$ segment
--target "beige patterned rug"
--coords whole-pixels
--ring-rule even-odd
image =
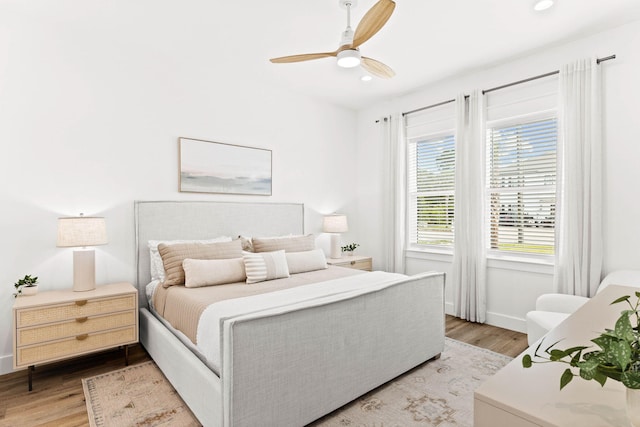
[[[200,424],[161,372],[154,362],[150,361],[82,380],[88,414],[89,422],[91,427],[170,426],[200,426]]]
[[[440,359],[425,363],[313,423],[313,427],[343,426],[352,427],[409,427],[413,426],[458,427],[473,427],[473,390],[509,362],[512,358],[447,338],[444,351]],[[83,380],[89,418],[92,427],[161,426],[198,426],[199,424],[153,362],[148,362]]]
[[[410,427],[414,426],[457,427],[473,427],[473,392],[483,382],[512,360],[512,358],[451,339],[446,338],[444,351],[439,359],[427,362],[400,376],[310,425],[314,427],[342,426],[353,427]]]

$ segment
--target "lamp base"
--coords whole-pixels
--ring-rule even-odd
[[[335,259],[339,259],[342,257],[341,242],[341,238],[339,233],[332,233],[331,236],[331,245],[330,258]]]
[[[95,251],[91,249],[89,250],[74,250],[74,272],[73,291],[77,292],[95,290]]]

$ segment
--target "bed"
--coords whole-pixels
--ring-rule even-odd
[[[140,304],[140,342],[198,419],[205,426],[303,426],[315,420],[414,367],[439,355],[444,349],[444,274],[435,272],[409,276],[378,272],[361,274],[372,284],[357,289],[331,293],[300,303],[288,303],[220,319],[220,367],[215,369],[180,336],[169,329],[165,322],[152,314],[147,299],[147,285],[151,282],[148,240],[199,239],[208,236],[280,236],[305,234],[303,204],[277,203],[192,202],[157,202],[137,201],[135,207],[137,285]]]

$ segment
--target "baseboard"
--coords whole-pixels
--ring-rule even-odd
[[[455,316],[454,312],[453,303],[445,302],[445,313],[449,315]]]
[[[526,320],[519,318],[498,313],[490,312],[486,312],[486,319],[485,323],[489,325],[524,333],[526,333]],[[445,313],[449,315],[455,316],[453,305],[453,303],[445,302]]]
[[[486,323],[490,325],[499,327],[527,334],[526,333],[526,320],[524,319],[506,315],[492,312],[486,312]]]
[[[13,367],[13,355],[8,355],[0,357],[0,375],[3,375],[14,372]]]

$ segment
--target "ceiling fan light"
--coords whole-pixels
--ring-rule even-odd
[[[367,83],[365,82],[370,82],[372,80],[372,76],[368,75],[364,75],[360,77],[360,79],[361,81]]]
[[[554,0],[536,0],[534,3],[534,10],[537,11],[542,11],[548,9],[553,6],[554,2]]]
[[[361,58],[360,51],[353,49],[348,49],[342,51],[337,54],[337,62],[338,66],[345,68],[351,68],[356,67],[360,64]]]

